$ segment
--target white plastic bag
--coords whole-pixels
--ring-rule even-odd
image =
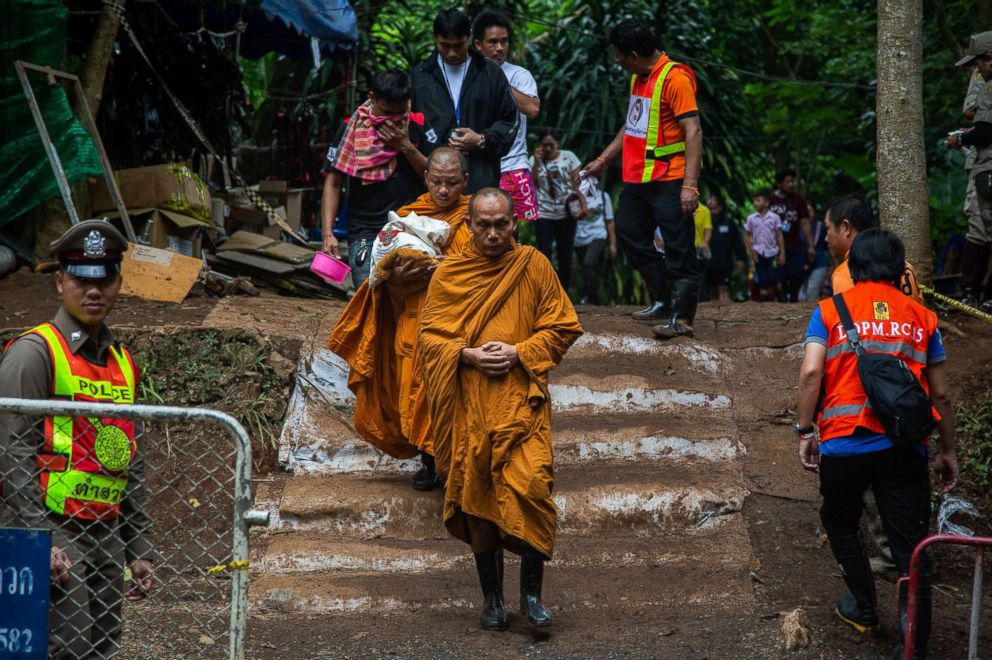
[[[370,288],[376,286],[379,282],[375,275],[376,264],[388,253],[398,248],[405,248],[420,251],[432,256],[440,256],[452,229],[448,223],[428,216],[423,216],[412,213],[402,218],[390,210],[387,217],[388,221],[372,243],[369,283]]]
[[[948,495],[944,497],[939,509],[937,518],[938,524],[938,533],[962,536],[974,536],[974,531],[967,527],[950,522],[950,517],[958,513],[963,513],[976,518],[980,517],[978,510],[970,503],[961,498]]]

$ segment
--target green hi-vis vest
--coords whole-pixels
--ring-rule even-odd
[[[45,507],[54,513],[86,520],[112,520],[118,516],[128,482],[128,471],[136,450],[134,422],[130,420],[53,416],[45,419],[43,448],[38,452],[36,464]],[[134,363],[126,349],[110,346],[107,366],[99,366],[73,354],[59,331],[53,325],[45,323],[27,332],[42,337],[49,350],[53,367],[51,394],[53,399],[124,404],[133,404],[136,392]]]

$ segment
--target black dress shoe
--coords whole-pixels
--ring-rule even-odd
[[[419,491],[429,491],[442,486],[441,480],[436,471],[434,457],[428,454],[421,452],[422,466],[412,478],[412,484],[414,488]]]
[[[645,308],[636,312],[633,312],[631,316],[636,320],[641,321],[649,321],[663,319],[670,313],[670,306],[667,302],[661,301],[655,301]]]

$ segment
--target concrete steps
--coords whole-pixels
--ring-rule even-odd
[[[750,543],[740,511],[746,494],[740,459],[746,454],[727,391],[727,378],[738,378],[731,357],[696,341],[657,342],[648,327],[632,326],[625,317],[616,323],[627,333],[603,331],[586,334],[575,344],[551,379],[558,543],[546,573],[544,599],[556,613],[595,612],[621,621],[624,616],[660,616],[677,610],[680,617],[706,617],[722,611],[746,611],[753,606]],[[466,611],[470,625],[481,599],[471,549],[448,535],[441,521],[444,494],[416,492],[410,485],[410,475],[419,468],[419,459],[400,461],[384,457],[359,438],[351,425],[352,394],[347,389],[347,366],[319,346],[300,370],[311,391],[298,391],[283,433],[281,458],[295,474],[286,483],[272,517],[266,551],[253,565],[251,596],[253,607],[267,612],[291,614],[361,614],[373,621],[420,612]],[[515,612],[519,561],[508,553],[505,586],[509,611]]]
[[[388,614],[420,610],[478,609],[478,585],[472,556],[467,546],[453,539],[417,542],[381,540],[359,543],[311,534],[291,534],[273,541],[262,568],[264,574],[252,580],[252,601],[260,610],[280,612]],[[747,542],[742,520],[738,518],[719,533],[651,538],[562,536],[554,560],[547,566],[544,592],[546,601],[557,611],[700,605],[723,601],[746,602],[752,597],[746,564],[741,562],[741,549]],[[504,585],[510,610],[514,610],[519,574],[517,557],[507,553]],[[717,594],[710,588],[668,590],[668,584],[711,584],[715,578],[722,586]]]
[[[704,469],[686,467],[658,469],[637,464],[630,466],[595,465],[586,469],[564,470],[557,473],[554,498],[559,511],[559,530],[563,532],[650,534],[662,531],[682,530],[719,525],[726,514],[739,511],[746,493],[739,485],[740,473],[731,465]],[[413,491],[406,475],[376,474],[314,476],[289,481],[283,493],[276,524],[282,529],[317,530],[364,538],[377,537],[412,539],[443,537],[445,532],[441,523],[442,497],[439,491],[425,493]]]

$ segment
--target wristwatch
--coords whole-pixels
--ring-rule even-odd
[[[480,134],[480,139],[477,146],[477,149],[481,150],[485,149],[486,139],[484,134]]]
[[[795,432],[798,437],[807,437],[813,435],[815,432],[815,426],[812,424],[806,427],[802,427],[798,424],[795,424],[794,427]]]

